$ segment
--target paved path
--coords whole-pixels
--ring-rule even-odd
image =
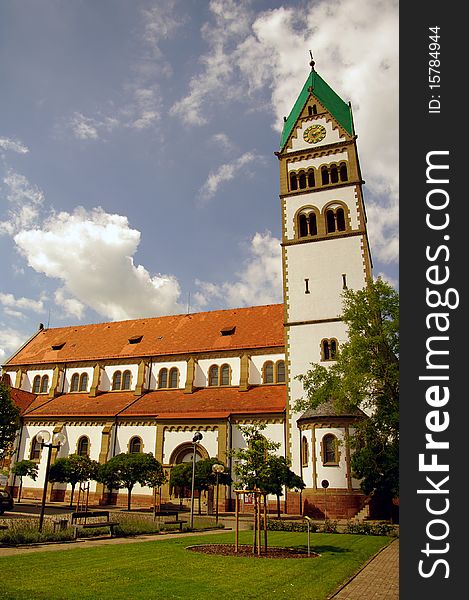
[[[336,593],[328,598],[335,600],[395,600],[399,598],[399,540],[397,539],[387,546],[361,569],[358,574],[354,577]]]

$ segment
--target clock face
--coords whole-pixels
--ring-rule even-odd
[[[303,137],[306,142],[311,143],[317,143],[323,139],[326,135],[326,129],[321,125],[315,124],[317,125],[312,125],[307,128],[304,132]]]

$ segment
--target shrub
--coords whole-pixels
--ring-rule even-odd
[[[290,520],[274,519],[268,519],[268,523],[267,526],[268,530],[276,531],[299,532],[307,532],[308,528],[307,523],[303,521]],[[311,523],[310,527],[310,531],[314,532],[318,531],[319,527],[316,523]]]
[[[44,520],[43,528],[40,533],[38,529],[38,520],[34,518],[28,519],[24,519],[4,520],[4,524],[8,524],[8,529],[4,530],[0,530],[0,544],[18,546],[16,545],[50,542],[59,542],[68,541],[73,539],[73,529],[67,529],[54,531],[52,521]]]
[[[353,522],[348,522],[345,529],[345,533],[350,533],[355,534],[380,536],[397,535],[397,531],[395,527],[388,523],[378,522],[380,523],[371,523],[365,522],[361,523]]]

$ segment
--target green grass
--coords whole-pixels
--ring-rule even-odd
[[[217,535],[186,537],[172,539],[57,551],[38,552],[0,558],[1,585],[0,596],[1,600],[94,600],[98,598],[167,600],[171,599],[210,600],[216,598],[269,599],[286,598],[323,600],[345,580],[356,572],[367,559],[388,543],[390,538],[342,534],[312,534],[311,549],[320,554],[319,558],[283,559],[266,559],[214,556],[191,552],[185,549],[189,545],[205,543],[234,543],[234,531]],[[269,546],[306,547],[308,534],[293,532],[270,532]],[[242,531],[240,535],[240,543],[251,543],[252,533]]]

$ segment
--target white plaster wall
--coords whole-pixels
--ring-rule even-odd
[[[4,373],[10,377],[10,381],[12,386],[15,386],[16,378],[16,371],[7,371],[9,370],[3,371],[2,369],[2,374]],[[22,384],[24,380],[24,374],[22,380],[22,381],[20,384],[20,388],[22,388]]]
[[[142,452],[155,454],[156,436],[156,427],[149,425],[131,425],[119,424],[116,430],[117,434],[117,439],[113,453],[115,455],[122,453],[128,453],[130,440],[135,436],[141,437],[143,443]]]
[[[346,463],[346,452],[344,438],[344,430],[340,428],[324,428],[322,429],[316,429],[316,446],[317,468],[317,482],[319,488],[323,479],[329,480],[329,488],[340,488],[345,489],[348,487],[346,475],[347,470]],[[340,457],[338,466],[324,466],[321,459],[321,445],[323,437],[328,434],[333,434],[339,441],[339,451]]]
[[[340,201],[347,205],[349,210],[350,224],[353,230],[357,229],[359,225],[358,220],[356,191],[354,186],[345,186],[339,188],[323,189],[313,192],[290,196],[285,204],[285,212],[286,236],[288,240],[294,239],[294,229],[295,215],[300,208],[308,206],[314,206],[321,212],[326,205],[334,201]]]
[[[231,385],[235,386],[239,386],[240,378],[240,357],[230,357],[228,358],[224,358],[202,359],[198,361],[198,368],[196,369],[195,386],[198,387],[204,387],[208,386],[208,374],[209,368],[213,365],[217,365],[220,367],[224,364],[228,364],[231,369]]]
[[[274,452],[279,456],[285,456],[284,437],[284,425],[281,423],[271,423],[266,425],[266,428],[261,433],[271,441],[280,443],[280,447]],[[232,430],[232,445],[233,449],[245,449],[247,445],[241,429],[238,425],[233,425]]]
[[[302,383],[294,378],[298,375],[306,373],[311,367],[311,363],[320,362],[320,341],[324,338],[336,338],[339,344],[347,339],[346,326],[342,321],[294,326],[289,328],[288,335],[290,370],[289,374],[291,403],[290,410],[291,451],[292,465],[295,472],[300,473],[300,433],[297,426],[297,421],[302,413],[293,411],[293,405],[296,400],[301,398],[305,395]],[[331,364],[325,361],[323,365]]]
[[[325,118],[317,118],[303,121],[297,131],[297,137],[292,139],[292,149],[287,151],[295,151],[307,148],[309,149],[313,147],[315,148],[334,143],[347,140],[345,136],[339,136],[339,129],[333,129],[332,123],[327,121]],[[303,138],[304,131],[310,126],[316,124],[323,125],[326,130],[326,136],[321,142],[314,144],[307,143]]]
[[[99,387],[99,391],[110,391],[112,386],[112,381],[114,373],[119,370],[123,373],[123,372],[130,369],[131,375],[131,382],[130,389],[134,391],[136,383],[138,372],[138,364],[123,364],[121,365],[108,365],[104,367],[101,377]]]
[[[308,488],[313,486],[313,480],[312,457],[313,453],[312,438],[312,434],[311,430],[306,430],[302,432],[297,431],[300,443],[303,436],[304,436],[308,443],[308,464],[301,469],[303,480]],[[297,461],[300,461],[301,457],[300,455]]]
[[[168,379],[169,377],[169,370],[175,366],[179,371],[179,388],[184,388],[187,376],[187,361],[174,361],[172,362],[157,362],[152,364],[150,379],[148,389],[153,390],[158,389],[158,381],[159,371],[164,368],[168,368]]]
[[[294,245],[286,247],[287,291],[288,312],[287,316],[288,322],[336,318],[341,314],[342,310],[343,274],[346,275],[347,288],[356,290],[361,289],[365,284],[364,266],[361,251],[362,236],[354,236],[305,244]],[[309,293],[305,293],[305,279],[309,279],[308,287]]]
[[[328,165],[334,163],[338,163],[342,161],[348,161],[348,152],[337,152],[329,155],[309,159],[291,162],[288,163],[288,171],[296,171],[300,169],[306,169],[311,167],[315,167],[317,169],[324,165]]]
[[[49,391],[52,381],[53,373],[53,369],[29,369],[25,374],[23,378],[22,385],[22,389],[26,391],[32,392],[32,387],[34,379],[37,375],[41,376],[48,375],[49,379],[49,383],[48,390]],[[12,384],[14,385],[15,382],[13,378]]]
[[[80,376],[85,372],[88,376],[88,382],[87,391],[90,390],[93,379],[93,374],[94,370],[91,366],[89,367],[82,367],[78,368],[68,367],[65,376],[65,380],[64,384],[63,393],[67,393],[70,392],[71,378],[76,372]]]
[[[171,431],[165,430],[164,434],[163,457],[163,464],[168,464],[172,454],[175,449],[182,444],[190,443],[196,431]],[[201,427],[200,432],[202,433],[203,437],[199,445],[205,448],[210,457],[217,457],[218,449],[218,430],[212,431],[204,431]]]
[[[285,353],[280,354],[260,355],[255,355],[251,357],[249,367],[249,383],[255,385],[263,383],[262,378],[262,372],[263,366],[266,361],[271,361],[275,363],[280,360],[285,360]]]
[[[23,431],[18,461],[30,459],[31,444],[33,439],[39,431],[44,430],[49,431],[52,440],[54,427],[39,425],[27,425],[23,427]],[[42,489],[44,482],[48,452],[48,448],[43,448],[41,452],[40,462],[38,463],[38,475],[35,481],[31,478],[27,477],[23,477],[23,487],[36,488]],[[62,447],[57,455],[57,458],[66,456],[69,454]],[[16,480],[19,484],[19,479]]]

